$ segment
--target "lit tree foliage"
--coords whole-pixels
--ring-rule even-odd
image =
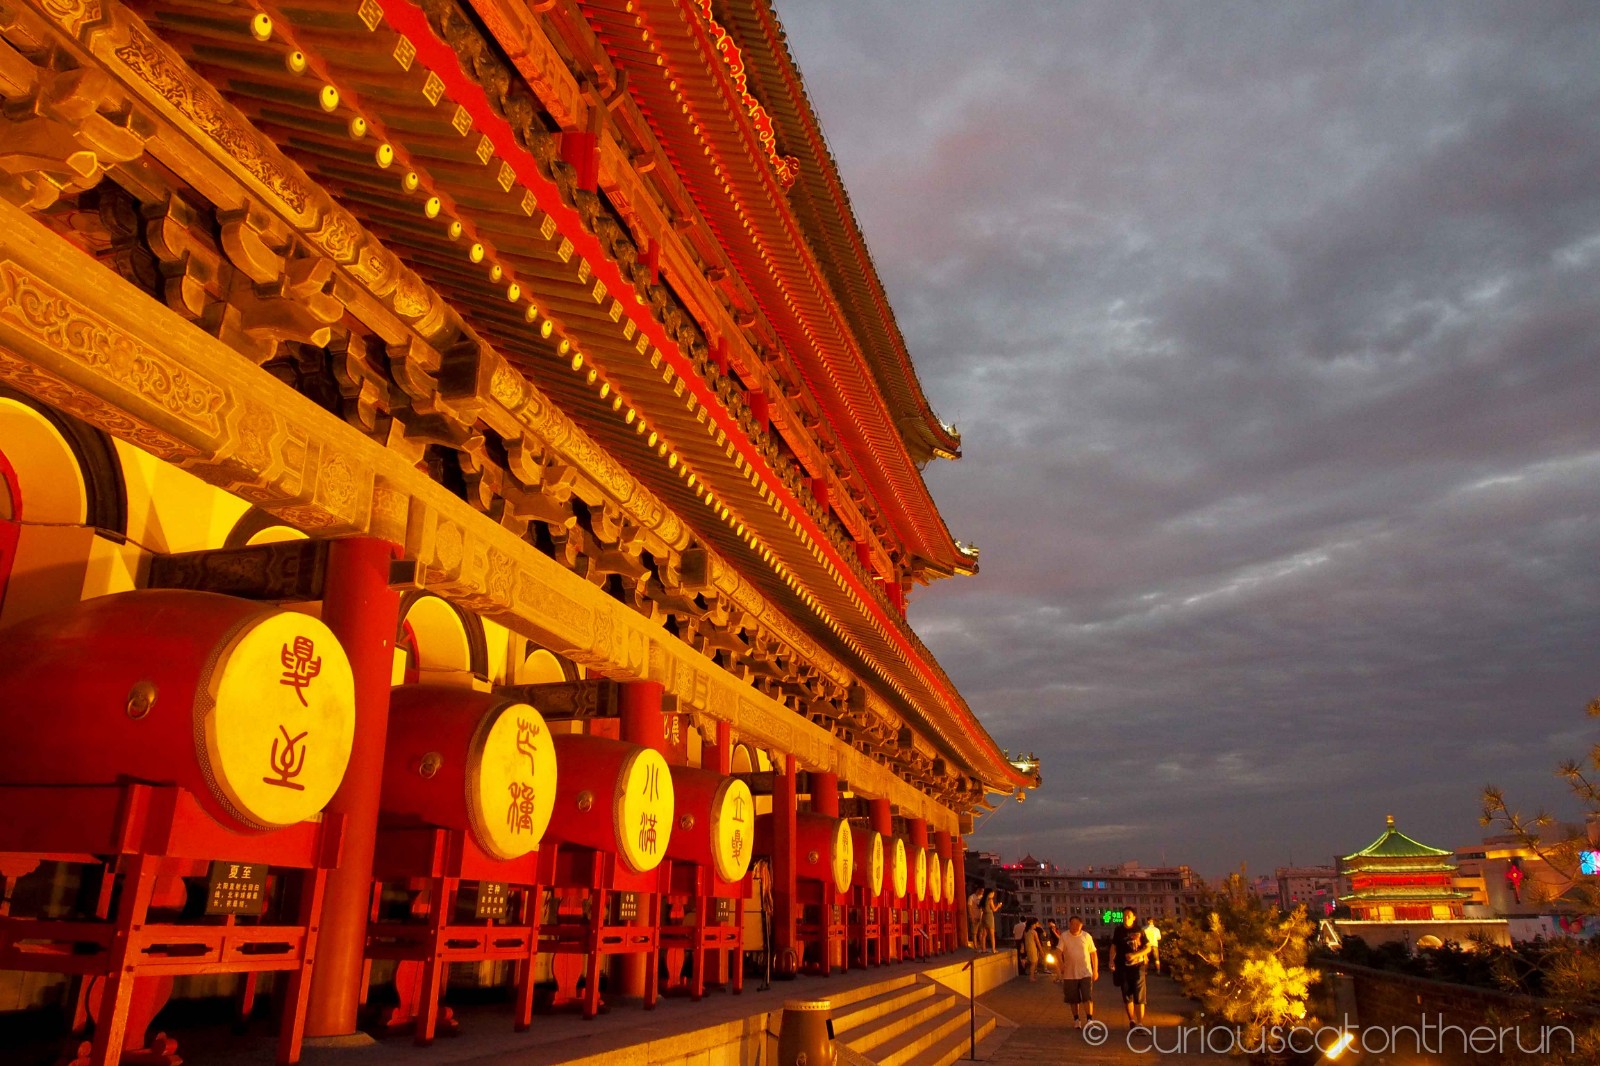
[[[1258,1046],[1265,1030],[1293,1025],[1306,1019],[1309,987],[1319,976],[1305,965],[1313,926],[1303,905],[1286,914],[1255,896],[1242,874],[1234,874],[1203,898],[1201,905],[1179,922],[1174,932],[1173,970],[1184,991],[1201,1005],[1208,1020],[1239,1027],[1245,1047]]]

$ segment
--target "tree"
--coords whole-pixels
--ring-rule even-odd
[[[1586,832],[1577,827],[1561,827],[1550,813],[1542,809],[1530,818],[1510,808],[1501,789],[1490,784],[1484,789],[1481,825],[1497,829],[1511,836],[1551,867],[1569,886],[1558,894],[1542,883],[1531,885],[1530,890],[1540,902],[1551,902],[1559,894],[1565,908],[1588,915],[1600,915],[1600,878],[1582,873],[1583,852],[1592,848]],[[1555,771],[1566,783],[1587,819],[1600,817],[1600,787],[1593,775],[1600,774],[1600,742],[1592,745],[1585,760],[1566,760]],[[1587,713],[1590,718],[1600,718],[1600,698],[1589,702]]]
[[[1481,824],[1512,836],[1558,874],[1567,886],[1560,891],[1538,882],[1529,888],[1541,902],[1552,902],[1559,896],[1563,911],[1600,917],[1600,878],[1583,872],[1583,853],[1594,847],[1581,827],[1559,827],[1555,818],[1543,809],[1529,818],[1510,807],[1502,790],[1492,785],[1484,788]],[[1563,1016],[1558,1018],[1576,1032],[1576,1048],[1570,1052],[1561,1047],[1548,1061],[1555,1063],[1600,1063],[1600,1021],[1594,1020],[1600,1009],[1600,947],[1595,941],[1559,938],[1537,955],[1537,982],[1542,992]],[[1600,818],[1600,743],[1595,743],[1584,758],[1567,760],[1556,769],[1555,774],[1565,781],[1587,820]],[[1600,718],[1600,699],[1590,701],[1586,711],[1590,718]]]
[[[1174,931],[1173,973],[1186,993],[1200,1004],[1209,1020],[1219,1019],[1238,1028],[1244,1048],[1260,1047],[1267,1030],[1294,1025],[1306,1019],[1309,987],[1319,976],[1305,965],[1313,926],[1303,905],[1286,914],[1255,896],[1242,874],[1233,874],[1203,897],[1200,906],[1182,919]]]

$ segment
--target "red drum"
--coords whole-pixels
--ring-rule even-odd
[[[796,815],[796,874],[799,879],[831,883],[838,892],[847,892],[852,883],[855,868],[854,851],[850,824],[843,819],[809,812],[801,812]],[[757,821],[757,852],[769,855],[773,852],[772,814],[760,816]]]
[[[744,880],[753,856],[755,819],[753,797],[747,784],[738,779],[724,776],[713,771],[673,765],[670,769],[674,790],[676,824],[667,848],[669,857],[713,869],[720,881],[734,883]]]
[[[524,702],[453,686],[411,685],[392,689],[380,807],[386,818],[409,818],[429,825],[467,831],[486,854],[501,860],[513,860],[537,849],[548,825],[555,802],[558,774],[553,739],[539,713]]]
[[[97,597],[0,632],[0,687],[12,728],[0,750],[0,782],[11,784],[92,785],[130,781],[182,787],[194,795],[219,822],[237,831],[280,829],[313,817],[328,803],[342,780],[351,750],[355,723],[353,681],[347,657],[329,628],[309,615],[214,593],[178,590],[144,590]]]
[[[553,738],[556,758],[562,769],[557,782],[555,806],[547,832],[548,838],[619,855],[630,872],[643,873],[655,869],[666,855],[673,830],[675,804],[674,781],[666,760],[658,751],[621,741],[585,735],[558,735]]]
[[[853,885],[866,889],[873,898],[881,894],[884,880],[885,860],[883,838],[881,834],[867,827],[851,826],[854,855],[854,868]]]

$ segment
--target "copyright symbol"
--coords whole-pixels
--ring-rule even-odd
[[[1092,1047],[1102,1046],[1108,1038],[1109,1032],[1108,1026],[1103,1022],[1091,1019],[1085,1025],[1083,1031],[1083,1038],[1086,1044]]]

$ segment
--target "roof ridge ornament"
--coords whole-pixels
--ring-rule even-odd
[[[722,55],[748,116],[755,128],[760,142],[782,188],[787,191],[799,176],[800,164],[797,157],[779,154],[773,120],[764,107],[749,91],[746,68],[741,51],[728,32],[716,19],[712,10],[713,0],[696,0],[695,6],[713,40],[713,47]]]

